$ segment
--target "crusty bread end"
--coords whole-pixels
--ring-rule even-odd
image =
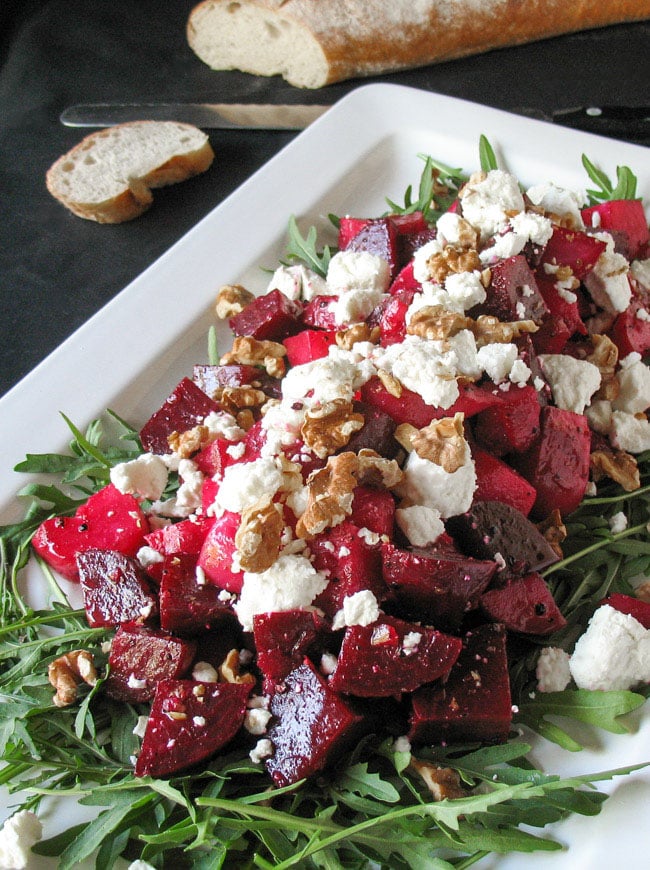
[[[142,214],[153,203],[151,189],[183,181],[208,169],[215,157],[206,134],[192,125],[175,122],[137,121],[99,130],[87,136],[52,165],[46,175],[46,185],[50,193],[72,212],[80,217],[102,223],[118,223],[130,220]]]

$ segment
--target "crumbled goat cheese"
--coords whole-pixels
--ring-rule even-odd
[[[379,618],[379,605],[375,596],[370,590],[362,590],[344,597],[343,606],[335,615],[332,624],[333,631],[347,626],[357,625],[366,626],[371,624]]]
[[[625,531],[628,525],[628,521],[625,512],[619,511],[609,519],[609,524],[611,532],[615,534]]]
[[[140,859],[130,863],[128,866],[127,870],[155,870],[154,866],[147,862]]]
[[[259,736],[266,733],[267,727],[272,715],[268,710],[261,708],[253,708],[246,711],[244,722],[244,727],[249,733],[255,736]]]
[[[136,724],[132,730],[133,734],[138,737],[143,738],[147,727],[148,720],[148,716],[144,715],[139,715]]]
[[[413,655],[417,651],[419,643],[422,639],[422,634],[419,632],[408,632],[404,637],[402,645],[402,651],[405,656]]]
[[[270,739],[266,738],[263,738],[258,741],[256,745],[249,753],[249,757],[253,763],[261,763],[267,758],[272,756],[274,751],[273,745]]]
[[[313,601],[327,586],[328,579],[322,572],[318,572],[307,558],[301,555],[280,555],[274,564],[266,571],[258,573],[244,572],[244,579],[239,601],[233,606],[238,618],[245,631],[253,630],[253,618],[255,614],[266,612],[278,612],[309,607]]]
[[[567,687],[571,680],[571,674],[569,666],[570,655],[561,649],[553,647],[545,647],[541,650],[538,660],[536,670],[537,688],[542,693],[562,691]]]
[[[192,678],[197,681],[210,683],[214,683],[218,682],[219,676],[217,670],[210,664],[204,661],[200,661],[194,664],[192,672]]]
[[[301,402],[308,406],[322,404],[340,398],[351,400],[355,393],[374,373],[374,364],[369,360],[358,360],[355,354],[342,352],[335,345],[329,348],[328,356],[300,365],[292,367],[287,373],[282,382],[282,408]]]
[[[397,524],[412,545],[416,547],[424,547],[435,542],[445,529],[438,510],[422,505],[412,505],[396,509],[395,516]]]
[[[452,273],[446,277],[444,284],[444,288],[456,307],[464,312],[479,304],[482,304],[486,298],[486,292],[481,280],[480,272],[476,271],[466,272]]]
[[[161,457],[150,453],[144,453],[135,459],[115,465],[110,471],[110,478],[112,483],[121,493],[134,495],[141,498],[156,501],[160,498],[167,484],[168,476],[167,466]]]
[[[141,567],[146,570],[153,565],[162,563],[164,560],[164,555],[150,546],[143,546],[136,552],[136,558]]]
[[[317,295],[328,295],[328,289],[326,281],[319,275],[300,264],[301,265],[281,266],[274,272],[267,288],[266,293],[276,289],[293,301],[309,301]]]
[[[0,830],[0,867],[4,870],[24,870],[28,865],[32,846],[42,838],[42,825],[35,813],[25,810],[20,810],[7,819]]]
[[[466,444],[464,462],[456,471],[449,473],[441,466],[419,456],[415,450],[411,452],[405,465],[403,481],[394,489],[398,495],[405,500],[407,505],[423,505],[437,510],[443,519],[465,513],[470,507],[477,484],[475,465],[468,446]]]
[[[621,613],[608,605],[603,605],[595,611],[586,631],[577,642],[569,663],[571,674],[577,686],[584,689],[611,691],[627,690],[641,683],[650,682],[650,631],[630,615]]]
[[[496,237],[492,245],[480,252],[480,258],[482,262],[489,263],[519,254],[529,242],[535,245],[542,246],[546,245],[552,235],[553,229],[552,222],[546,217],[530,212],[520,211],[509,219],[506,231]]]
[[[329,263],[326,278],[327,286],[330,294],[339,295],[354,290],[362,290],[377,291],[382,294],[387,290],[390,283],[390,265],[386,260],[367,251],[340,251],[331,258]]]
[[[584,225],[580,209],[586,204],[586,197],[584,193],[562,188],[551,182],[545,182],[529,188],[526,193],[529,200],[535,205],[542,208],[545,212],[563,217],[569,217],[574,228],[581,229]]]
[[[486,177],[479,181],[471,180],[465,185],[460,194],[462,215],[480,234],[481,241],[485,241],[507,227],[509,219],[513,212],[525,211],[525,204],[516,177],[504,171],[496,169],[488,172]]]
[[[633,278],[636,281],[644,287],[650,290],[650,258],[642,260],[633,260],[630,266],[630,271]]]
[[[329,306],[329,310],[333,313],[336,326],[344,326],[365,321],[384,296],[384,291],[376,289],[354,288],[340,294]]]
[[[272,457],[263,457],[250,462],[233,464],[226,468],[214,501],[208,511],[211,515],[226,511],[240,513],[257,502],[262,492],[272,497],[283,485],[283,474],[281,469]]]
[[[477,356],[477,363],[494,383],[498,384],[507,379],[518,356],[518,349],[516,345],[510,344],[491,343],[485,345],[478,349]]]
[[[630,354],[619,362],[621,367],[618,373],[619,391],[618,397],[611,402],[614,410],[626,412],[632,414],[643,412],[650,406],[650,368],[642,362],[639,354]]]
[[[323,675],[327,676],[331,675],[335,672],[338,662],[337,657],[331,653],[325,653],[321,656],[320,665],[320,670]]]
[[[415,251],[413,259],[413,273],[415,280],[422,284],[431,280],[432,274],[427,263],[432,257],[442,252],[443,247],[438,238],[427,242]]]
[[[509,376],[511,382],[519,386],[524,386],[529,380],[532,374],[531,370],[522,359],[517,359],[513,364]]]
[[[590,427],[599,434],[608,435],[611,429],[612,415],[612,406],[610,401],[606,400],[598,400],[591,403],[584,411]]]
[[[619,313],[626,310],[631,300],[631,286],[628,278],[629,266],[628,262],[624,256],[615,252],[615,245],[613,237],[608,233],[597,233],[596,237],[606,242],[608,246],[600,255],[594,266],[584,278],[584,283],[595,303],[607,311],[613,313]]]
[[[650,449],[650,423],[644,415],[639,417],[622,411],[612,411],[609,438],[613,446],[621,450],[634,454],[640,453]]]
[[[579,414],[583,414],[592,396],[600,386],[601,376],[599,369],[591,363],[562,354],[541,354],[539,357],[543,370],[551,389],[555,403],[559,408]]]
[[[132,689],[145,689],[147,686],[147,680],[137,678],[134,673],[130,673],[127,682],[127,686]]]
[[[239,441],[246,435],[245,431],[237,423],[235,419],[230,413],[223,411],[212,411],[203,420],[202,425],[207,428],[211,438],[223,438],[229,441]]]

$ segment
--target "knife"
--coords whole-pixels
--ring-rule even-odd
[[[603,105],[599,106],[575,107],[560,109],[547,113],[538,109],[527,107],[511,109],[516,113],[540,120],[549,121],[564,126],[618,139],[639,142],[650,141],[650,106]]]
[[[190,123],[203,128],[222,129],[301,130],[321,116],[331,106],[312,104],[290,104],[218,103],[220,104],[163,102],[159,103],[94,103],[73,105],[65,109],[59,117],[62,124],[73,127],[106,127],[130,121],[151,120],[168,120]]]

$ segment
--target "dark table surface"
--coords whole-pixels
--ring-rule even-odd
[[[186,44],[184,27],[194,0],[48,0],[4,0],[0,14],[0,396],[249,176],[293,138],[293,133],[211,131],[210,136],[217,158],[205,176],[157,192],[154,205],[144,216],[123,225],[104,226],[74,217],[47,193],[44,180],[47,167],[89,132],[62,127],[58,119],[62,109],[77,102],[178,100],[187,101],[334,102],[362,82],[350,81],[315,91],[296,90],[279,78],[266,79],[233,72],[215,73],[198,60]],[[608,103],[640,104],[649,102],[647,78],[650,22],[580,33],[374,79],[412,86],[509,110],[526,106],[546,113],[557,108]]]

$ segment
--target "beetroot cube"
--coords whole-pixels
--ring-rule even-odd
[[[362,414],[364,421],[363,427],[352,435],[347,445],[346,450],[357,453],[363,449],[371,449],[386,458],[394,458],[399,450],[399,445],[394,436],[396,425],[395,421],[384,411],[362,402],[354,402],[354,412]]]
[[[311,329],[305,329],[295,335],[286,337],[283,342],[286,349],[288,362],[292,366],[304,364],[320,358],[327,357],[331,345],[335,343],[336,332]]]
[[[576,294],[576,301],[569,301],[559,290],[556,281],[552,275],[540,275],[538,279],[538,287],[547,305],[551,317],[558,318],[564,321],[566,327],[573,336],[576,332],[582,335],[587,334],[587,329],[582,319],[580,311],[580,297]]]
[[[369,223],[370,219],[366,218],[359,218],[344,216],[340,218],[338,236],[338,246],[339,250],[345,250],[353,238]]]
[[[146,574],[135,560],[111,550],[90,549],[77,555],[77,563],[88,623],[92,627],[116,626],[128,622],[143,624],[153,621],[158,613],[158,604],[157,597]]]
[[[246,710],[246,703],[252,684],[220,683],[204,683],[191,680],[164,680],[158,684],[148,721],[140,753],[135,764],[135,775],[161,777],[184,771],[208,759],[233,739],[242,726]]]
[[[330,306],[336,301],[336,297],[327,295],[317,295],[305,304],[302,315],[302,321],[306,326],[331,332],[338,329],[334,310]]]
[[[393,281],[388,290],[389,295],[398,295],[404,292],[416,292],[420,290],[422,286],[420,282],[415,279],[414,272],[414,264],[411,260],[402,268]]]
[[[463,552],[480,559],[495,559],[499,553],[506,565],[500,574],[499,578],[541,570],[559,559],[558,555],[535,525],[519,510],[500,501],[486,500],[475,502],[467,513],[450,518],[447,523],[448,529]]]
[[[532,386],[516,387],[512,386],[508,391],[502,392],[500,400],[488,408],[478,413],[474,425],[474,434],[496,457],[512,452],[522,452],[528,449],[539,434],[540,403],[537,392]]]
[[[424,400],[416,393],[406,388],[402,389],[401,397],[397,397],[388,392],[378,377],[371,377],[361,388],[361,399],[364,403],[376,408],[389,416],[398,425],[405,422],[409,422],[417,428],[422,428],[428,425],[436,416],[438,409],[430,405],[425,404]]]
[[[643,204],[639,198],[631,200],[615,200],[607,201],[583,210],[582,215],[586,225],[589,226],[593,224],[605,230],[624,233],[627,238],[627,246],[626,256],[631,260],[641,256],[649,240],[649,232],[648,223]],[[594,217],[597,213],[598,217],[597,223],[594,224]]]
[[[632,284],[632,298],[630,304],[626,310],[618,315],[612,328],[610,336],[619,349],[619,359],[633,352],[637,352],[645,357],[650,349],[650,289],[646,289],[637,284]]]
[[[195,636],[231,621],[235,617],[227,602],[222,601],[219,597],[220,589],[212,584],[199,581],[195,556],[178,554],[165,557],[159,593],[160,622],[163,629],[184,636]]]
[[[395,511],[395,502],[391,493],[387,490],[380,490],[363,486],[357,486],[353,492],[352,512],[349,520],[360,528],[365,528],[380,535],[392,535]]]
[[[643,625],[644,628],[650,629],[650,603],[622,593],[612,593],[600,603],[603,605],[608,605],[622,613],[627,614],[631,616]]]
[[[108,695],[114,699],[135,703],[142,703],[153,698],[157,683],[164,679],[179,678],[185,676],[191,666],[196,649],[195,642],[174,637],[163,631],[151,629],[135,625],[120,626],[112,640],[109,658],[110,671],[104,685]]]
[[[149,530],[148,522],[137,501],[132,495],[121,493],[114,485],[110,484],[91,496],[86,503],[80,506],[72,517],[55,517],[44,521],[38,528],[32,539],[32,545],[41,558],[62,576],[72,581],[78,580],[77,554],[93,548],[115,550],[132,557],[144,543],[144,536]]]
[[[205,539],[198,556],[198,564],[204,572],[209,582],[222,589],[235,593],[240,593],[243,582],[243,573],[241,569],[233,570],[233,559],[236,549],[234,538],[239,527],[241,518],[239,514],[225,511],[222,516],[216,519]]]
[[[391,276],[395,276],[399,264],[398,233],[395,225],[390,218],[376,218],[368,221],[361,229],[347,244],[345,250],[356,252],[367,252],[379,257],[389,263]]]
[[[547,244],[541,260],[540,272],[544,272],[544,264],[565,266],[569,266],[573,274],[580,280],[592,269],[599,257],[606,247],[606,243],[584,232],[564,228],[556,225],[553,230],[551,238]]]
[[[576,330],[573,320],[573,315],[568,324],[564,317],[557,314],[549,314],[544,320],[538,331],[534,334],[532,339],[534,348],[537,354],[558,354],[562,352],[569,340]]]
[[[486,302],[480,307],[482,312],[497,316],[500,320],[509,321],[528,319],[540,324],[549,311],[538,289],[535,277],[524,256],[519,254],[500,261],[491,266],[491,281]]]
[[[411,618],[424,620],[444,629],[456,629],[466,613],[477,606],[480,594],[486,589],[497,569],[495,561],[477,560],[462,554],[452,547],[407,550],[399,548],[391,543],[383,543],[382,548],[382,563],[385,582],[394,594],[394,607]]]
[[[506,586],[489,590],[481,596],[481,608],[490,621],[503,624],[507,630],[519,633],[540,636],[551,634],[566,626],[566,621],[557,606],[546,583],[539,573],[534,572],[522,577],[513,579]]]
[[[371,319],[379,324],[381,339],[381,345],[385,347],[403,341],[406,335],[406,315],[415,295],[415,290],[408,289],[399,291],[383,299],[373,314]]]
[[[297,331],[302,310],[302,306],[285,296],[281,291],[275,289],[264,295],[255,298],[239,313],[233,316],[229,321],[230,328],[238,336],[249,335],[259,340],[271,340],[280,342],[287,336]]]
[[[479,741],[487,743],[505,742],[508,738],[512,717],[512,708],[506,652],[506,633],[501,625],[484,625],[467,633],[463,641],[463,648],[443,687],[423,687],[413,694],[409,738],[415,744],[441,744]]]
[[[583,498],[589,478],[591,440],[587,421],[583,415],[551,406],[547,406],[542,409],[540,418],[541,428],[540,436],[528,452],[513,459],[513,463],[520,472],[537,490],[537,497],[532,513],[536,518],[544,518],[557,508],[563,516],[577,508]]]
[[[176,432],[181,433],[190,429],[201,423],[208,414],[219,410],[219,405],[208,396],[189,378],[183,378],[163,404],[150,418],[140,431],[140,439],[145,450],[157,454],[171,453],[168,437]]]
[[[317,641],[321,639],[325,629],[325,623],[315,612],[292,610],[288,611],[258,614],[254,616],[253,633],[255,647],[257,651],[257,665],[264,675],[266,683],[270,690],[277,683],[282,681],[289,673],[302,664],[304,659],[314,647]]]
[[[198,555],[208,531],[214,522],[214,518],[201,515],[165,526],[145,536],[146,545],[157,551],[162,556],[170,554],[185,554]],[[163,569],[163,560],[147,566],[147,573],[156,580],[160,581]]]
[[[307,659],[303,664],[288,674],[271,699],[270,710],[275,718],[275,723],[267,730],[274,747],[274,755],[265,762],[267,769],[277,787],[283,787],[320,772],[331,762],[336,761],[344,747],[358,735],[363,721],[342,698],[330,689]]]
[[[235,388],[246,385],[252,385],[262,390],[268,395],[275,398],[280,397],[280,379],[268,375],[264,369],[253,365],[236,364],[220,365],[209,365],[195,364],[193,368],[193,380],[201,390],[211,397],[216,399],[223,388],[230,387]]]
[[[474,446],[472,452],[477,480],[477,487],[474,493],[474,499],[482,501],[499,501],[511,506],[527,516],[530,512],[536,500],[536,491],[534,487],[506,463],[488,452]]]
[[[462,646],[460,639],[425,626],[388,616],[382,616],[369,626],[353,625],[346,629],[336,668],[328,683],[335,691],[360,697],[388,697],[414,691],[418,687],[445,677],[458,657]]]

